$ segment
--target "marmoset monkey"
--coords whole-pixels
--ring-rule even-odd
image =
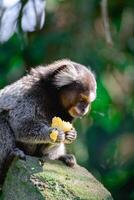
[[[2,170],[5,166],[4,164],[9,156],[13,155],[24,159],[26,153],[30,155],[44,155],[51,159],[59,159],[65,162],[67,165],[72,166],[75,164],[75,158],[71,155],[65,153],[64,143],[73,142],[76,138],[77,134],[75,130],[70,131],[66,134],[62,131],[58,130],[58,136],[56,142],[53,142],[50,137],[50,133],[52,132],[51,122],[53,117],[57,116],[66,121],[72,122],[73,119],[84,115],[88,112],[91,102],[95,100],[96,96],[96,81],[92,72],[83,65],[67,60],[60,60],[45,67],[40,66],[34,69],[31,69],[30,73],[14,83],[0,90],[0,177],[2,177]]]

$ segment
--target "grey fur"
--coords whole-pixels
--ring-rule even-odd
[[[57,159],[64,155],[65,155],[65,148],[62,142],[64,139],[69,140],[69,143],[76,139],[76,131],[65,137],[63,132],[59,131],[58,140],[53,144],[50,138],[50,134],[52,130],[51,125],[51,119],[61,111],[54,111],[55,107],[55,101],[50,109],[49,105],[49,101],[52,101],[50,94],[49,100],[44,90],[41,80],[45,81],[50,78],[55,71],[61,75],[64,74],[67,78],[67,73],[61,72],[62,69],[59,67],[66,65],[68,66],[67,71],[69,74],[69,64],[74,65],[77,64],[68,60],[63,60],[55,63],[49,66],[43,67],[42,66],[31,70],[31,73],[25,76],[19,80],[1,90],[0,91],[0,178],[2,174],[2,169],[6,160],[10,154],[16,147],[16,143],[19,142],[23,144],[23,147],[26,147],[26,153],[34,155],[37,145],[41,144],[42,145],[40,149],[43,155],[47,155],[50,159]],[[58,77],[56,73],[57,80],[51,80],[59,90],[59,86],[64,86],[61,83],[57,85],[60,80],[61,76]],[[87,74],[88,73],[93,76],[92,73],[85,68],[80,65],[81,70],[85,70]],[[65,120],[71,121],[73,119],[65,117],[68,114],[64,113],[63,118]],[[66,77],[66,83],[70,84],[69,83]],[[51,92],[48,87],[48,93]],[[62,117],[62,113],[58,115]],[[71,81],[73,80],[69,77]],[[80,72],[79,75],[80,78]]]

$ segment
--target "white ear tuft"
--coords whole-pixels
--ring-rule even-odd
[[[78,80],[78,76],[79,76],[78,72],[75,67],[71,64],[68,65],[63,69],[56,74],[54,78],[54,84],[58,87],[60,87],[70,84],[75,81]]]

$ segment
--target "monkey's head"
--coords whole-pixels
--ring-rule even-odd
[[[59,92],[59,97],[61,104],[71,117],[75,118],[80,117],[86,114],[89,110],[91,106],[91,103],[95,100],[96,96],[96,82],[94,74],[88,69],[84,66],[80,64],[73,62],[69,60],[63,60],[55,63],[56,69],[53,73],[53,80],[52,78],[53,83],[56,87]]]
[[[91,103],[95,100],[96,96],[96,82],[94,74],[89,69],[82,65],[65,59],[66,60],[60,60],[53,63],[45,67],[41,67],[41,66],[31,70],[31,74],[35,77],[35,80],[39,80],[40,84],[39,83],[39,87],[43,88],[42,92],[39,94],[44,95],[47,91],[47,96],[48,104],[51,105],[50,108],[57,116],[60,115],[61,117],[66,115],[66,114],[73,118],[81,117],[87,113],[91,106]]]

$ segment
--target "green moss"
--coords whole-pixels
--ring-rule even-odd
[[[42,200],[46,199],[47,200],[101,200],[105,200],[112,199],[110,193],[104,188],[102,184],[97,181],[87,170],[77,165],[73,168],[69,168],[59,161],[52,161],[46,162],[42,167],[38,159],[38,158],[27,157],[27,162],[19,160],[18,161],[14,161],[8,173],[3,189],[2,200]]]

